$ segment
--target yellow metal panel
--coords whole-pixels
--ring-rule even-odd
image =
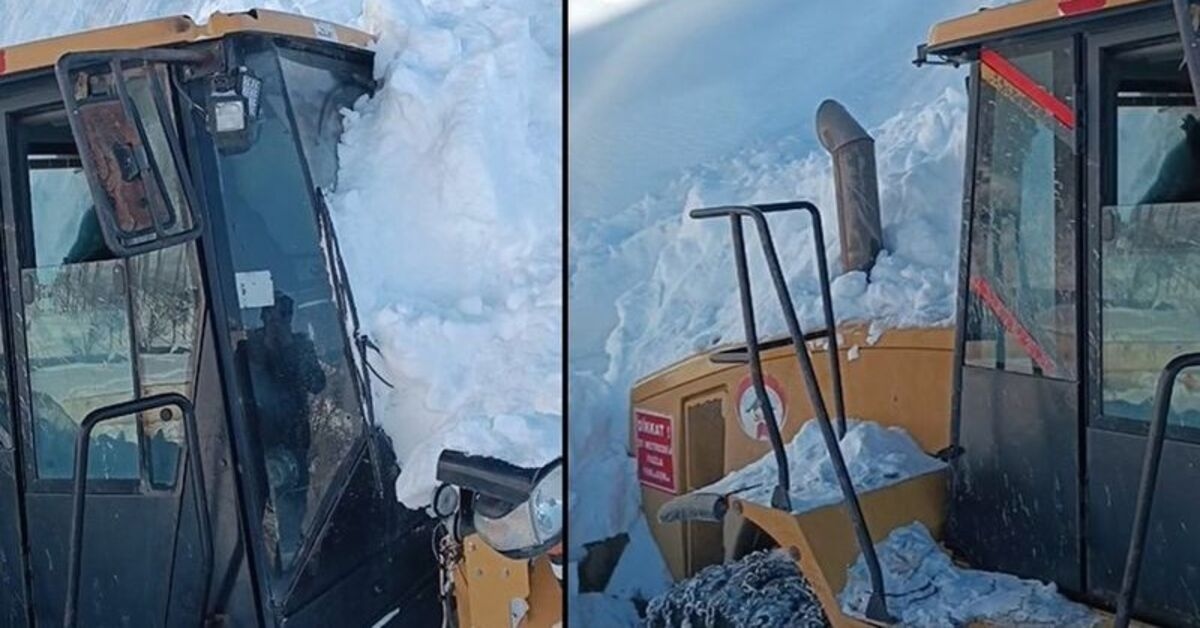
[[[888,330],[872,344],[866,326],[852,325],[840,328],[843,377],[847,414],[905,428],[926,452],[936,452],[948,445],[952,378],[954,330],[949,328]],[[744,433],[738,414],[737,389],[748,373],[745,364],[712,364],[709,352],[685,360],[638,382],[632,394],[632,407],[670,417],[675,428],[673,447],[676,486],[680,494],[702,487],[699,482],[691,482],[683,470],[697,467],[696,457],[721,456],[722,474],[729,473],[770,452],[769,444]],[[675,579],[691,575],[724,554],[714,548],[695,548],[696,543],[715,543],[724,536],[719,526],[711,524],[658,523],[657,510],[674,495],[643,485],[643,504],[652,532]],[[789,441],[813,414],[799,371],[793,348],[785,345],[762,354],[764,374],[778,382],[786,400],[786,419],[781,434]],[[707,437],[724,439],[720,449],[684,424],[685,408],[702,399],[721,399],[723,403],[724,434],[712,433]],[[833,411],[827,355],[813,342],[814,363],[827,406]],[[631,451],[636,452],[635,436],[631,428]],[[849,360],[850,349],[856,347],[857,359]]]
[[[207,41],[242,32],[257,32],[336,42],[353,47],[366,48],[374,41],[371,35],[352,28],[306,17],[273,11],[257,9],[239,13],[213,13],[204,25],[198,25],[189,16],[175,16],[93,30],[0,48],[0,74],[5,75],[50,67],[64,54],[72,52],[149,48]]]
[[[860,553],[846,509],[841,503],[820,508],[798,515],[737,500],[733,506],[771,537],[782,548],[791,552],[820,602],[830,623],[836,628],[852,627],[857,628],[870,625],[842,613],[837,598],[846,585],[849,569],[858,558]],[[917,477],[889,487],[861,494],[860,503],[874,542],[879,543],[894,530],[914,522],[921,522],[937,540],[942,532],[946,491],[945,473],[937,472]]]
[[[544,556],[531,561],[509,559],[495,551],[477,536],[473,535],[464,540],[462,562],[455,574],[455,586],[459,623],[462,628],[508,628],[510,624],[510,609],[514,600],[522,600],[529,606],[525,616],[518,626],[522,628],[549,628],[562,624],[563,596],[562,585],[554,575],[548,559]]]

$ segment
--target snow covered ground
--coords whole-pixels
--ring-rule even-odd
[[[379,93],[347,113],[347,131],[339,151],[342,171],[331,204],[364,325],[382,346],[391,380],[399,386],[378,405],[404,468],[397,495],[411,506],[428,503],[434,484],[433,464],[444,445],[503,457],[519,464],[539,465],[561,454],[561,341],[562,3],[558,0],[125,0],[119,3],[0,1],[0,43],[8,44],[90,28],[178,13],[202,19],[213,12],[264,8],[290,11],[355,26],[378,35],[376,74],[383,81]]]
[[[834,290],[839,319],[868,319],[877,328],[950,323],[953,312],[966,108],[962,71],[939,68],[915,69],[909,62],[931,23],[988,4],[979,0],[945,0],[853,6],[831,0],[798,3],[785,0],[732,3],[719,0],[661,0],[608,11],[609,19],[572,28],[569,51],[569,262],[572,551],[578,560],[584,543],[623,532],[643,529],[628,441],[628,392],[634,380],[699,349],[742,338],[726,228],[685,218],[687,209],[720,203],[812,199],[823,208],[826,225],[834,225],[831,165],[811,130],[818,103],[829,96],[838,99],[876,136],[886,250],[869,276],[855,272],[837,278]],[[780,217],[774,232],[803,323],[817,314],[811,234],[802,217]],[[621,604],[613,590],[630,588],[614,577],[607,594],[570,607],[584,622]],[[783,326],[771,293],[759,291],[762,334],[778,332]],[[625,552],[641,573],[665,573],[657,553]],[[645,577],[637,595],[650,597],[666,586],[665,579],[656,586]],[[831,260],[837,257],[836,228],[827,229]],[[765,286],[764,268],[754,259],[750,272]]]
[[[1058,593],[1054,585],[1018,578],[1014,576],[960,568],[956,566],[919,522],[895,530],[881,543],[877,544],[888,600],[888,610],[902,625],[937,628],[973,625],[980,622],[1002,626],[1087,628],[1099,624],[1098,619],[1086,607],[1068,600]],[[850,579],[839,599],[844,611],[862,618],[871,592],[865,562],[860,558],[850,570]]]

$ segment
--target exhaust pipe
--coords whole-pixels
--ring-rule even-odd
[[[816,119],[817,136],[833,159],[842,264],[845,271],[859,270],[869,272],[882,246],[882,236],[874,140],[840,103],[830,99],[825,101],[819,106]]]

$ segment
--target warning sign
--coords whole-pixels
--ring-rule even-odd
[[[745,376],[740,383],[737,390],[739,421],[744,432],[750,437],[756,440],[765,442],[769,441],[769,432],[757,393],[749,376]],[[769,400],[781,433],[787,421],[786,397],[782,388],[777,380],[769,375],[764,375],[764,383]]]
[[[635,408],[635,442],[639,483],[649,487],[677,494],[674,470],[673,441],[673,429],[671,417]]]

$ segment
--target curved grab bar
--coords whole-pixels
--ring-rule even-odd
[[[829,353],[841,432],[845,434],[845,415],[843,406],[837,343],[824,242],[819,209],[809,201],[760,205],[735,205],[692,210],[689,215],[696,220],[728,216],[730,220],[750,375],[768,428],[768,434],[779,471],[779,483],[773,495],[772,506],[790,511],[790,480],[786,453],[778,425],[764,385],[746,254],[742,218],[750,218],[755,224],[766,261],[792,341],[808,395],[816,415],[855,533],[858,544],[868,568],[872,589],[866,611],[867,619],[890,624],[894,619],[888,614],[882,571],[868,527],[839,445],[839,438],[830,419],[787,285],[766,217],[767,213],[794,210],[807,210],[812,218],[820,284],[830,345]]]
[[[89,413],[80,424],[75,453],[72,520],[69,552],[67,593],[63,618],[65,628],[73,628],[76,624],[80,581],[87,482],[87,469],[91,434],[95,427],[103,422],[168,406],[179,407],[183,415],[188,461],[199,528],[199,538],[204,569],[200,611],[202,615],[200,625],[204,625],[203,617],[207,610],[210,583],[213,569],[213,552],[207,500],[194,407],[189,399],[176,393],[165,393],[100,408]]]

